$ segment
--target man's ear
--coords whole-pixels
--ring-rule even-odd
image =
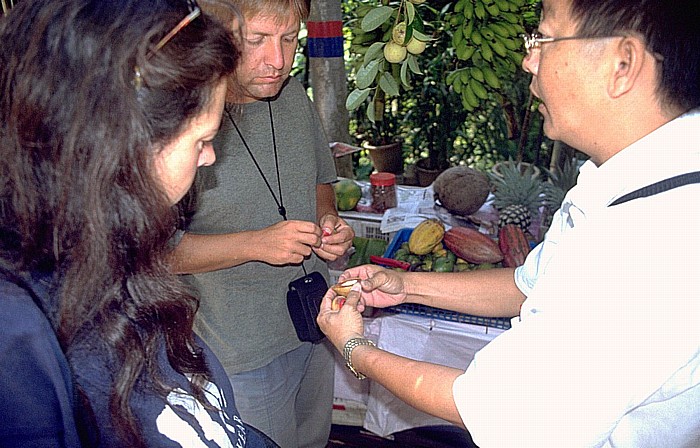
[[[623,37],[621,41],[615,46],[613,54],[614,60],[614,66],[608,87],[608,92],[611,98],[617,98],[627,93],[633,89],[642,70],[642,65],[650,62],[645,59],[646,47],[640,39],[635,37]]]

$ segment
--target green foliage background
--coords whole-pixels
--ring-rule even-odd
[[[431,167],[442,169],[459,164],[465,164],[486,170],[499,161],[511,158],[548,167],[552,142],[541,135],[541,119],[529,93],[529,76],[519,67],[524,53],[520,34],[535,29],[539,15],[539,2],[535,0],[428,0],[421,5],[422,32],[431,38],[424,53],[415,56],[421,74],[409,72],[409,86],[397,75],[397,82],[402,91],[386,98],[383,122],[379,126],[368,119],[365,108],[351,110],[351,134],[356,138],[355,145],[395,137],[403,142],[405,162],[411,164],[422,158],[429,158]],[[349,93],[357,87],[355,76],[369,46],[382,39],[386,40],[394,21],[370,34],[358,31],[359,24],[369,9],[382,5],[381,0],[345,0],[342,4],[344,12],[344,32]],[[372,168],[365,154],[359,153],[354,157],[359,179],[370,173]],[[391,0],[383,3],[399,9],[399,2]],[[520,128],[525,120],[527,128]]]

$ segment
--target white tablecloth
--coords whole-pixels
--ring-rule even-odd
[[[465,369],[472,360],[475,353],[504,330],[494,328],[440,320],[422,316],[403,314],[386,314],[376,318],[365,319],[365,332],[367,337],[375,341],[380,348],[399,355],[414,359]],[[369,380],[359,381],[346,369],[341,356],[336,354],[335,398],[363,404],[367,407],[362,427],[381,436],[386,436],[406,429],[423,426],[449,424],[448,422],[418,411],[402,402],[380,385]]]

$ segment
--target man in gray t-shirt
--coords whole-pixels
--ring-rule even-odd
[[[328,280],[327,263],[343,255],[352,243],[354,231],[337,213],[332,183],[337,178],[329,146],[316,111],[300,83],[289,75],[296,48],[300,22],[308,17],[309,0],[279,1],[228,0],[240,9],[245,19],[241,64],[231,80],[221,129],[214,142],[217,158],[216,163],[199,171],[196,206],[173,256],[175,271],[189,274],[188,279],[198,290],[201,300],[195,329],[220,359],[232,382],[237,406],[244,421],[261,430],[283,447],[325,447],[330,430],[333,393],[333,355],[328,344],[302,343],[297,337],[286,307],[287,284],[309,272],[318,271]]]

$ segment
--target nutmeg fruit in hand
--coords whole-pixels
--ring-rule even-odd
[[[361,280],[358,278],[352,278],[336,284],[331,287],[336,293],[339,297],[340,296],[346,297],[354,285]]]
[[[337,311],[341,309],[344,304],[346,300],[347,299],[343,296],[337,296],[332,300],[331,307],[332,311]]]

